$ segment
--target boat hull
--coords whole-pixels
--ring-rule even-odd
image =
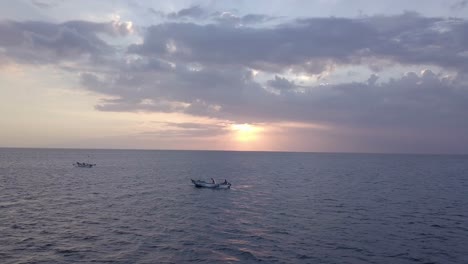
[[[193,179],[191,180],[195,187],[202,188],[220,189],[230,189],[231,184],[230,183],[226,184],[211,183],[203,181],[197,180],[193,180]]]
[[[96,164],[84,163],[80,163],[78,162],[73,164],[74,167],[85,168],[94,168],[92,167],[96,166]]]

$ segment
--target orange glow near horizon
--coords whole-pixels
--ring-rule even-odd
[[[246,124],[232,124],[231,127],[232,132],[233,130],[235,140],[239,142],[250,142],[257,141],[259,138],[259,134],[263,129],[260,127],[254,125],[248,124],[244,123]]]

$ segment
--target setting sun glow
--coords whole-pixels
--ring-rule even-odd
[[[233,132],[234,132],[234,136],[237,141],[244,142],[249,142],[254,141],[258,139],[259,134],[262,130],[260,127],[249,124],[234,124],[230,126]]]

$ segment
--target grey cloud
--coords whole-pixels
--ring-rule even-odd
[[[468,129],[464,114],[468,110],[466,85],[459,79],[444,78],[426,70],[423,74],[409,73],[400,78],[378,83],[378,75],[372,74],[367,81],[331,85],[301,86],[281,76],[285,69],[321,73],[327,64],[361,64],[373,58],[391,60],[395,63],[436,65],[459,71],[457,76],[462,76],[466,66],[463,62],[468,28],[465,21],[458,19],[426,18],[413,13],[406,13],[398,16],[379,16],[356,19],[327,18],[303,19],[287,24],[266,28],[232,27],[219,24],[199,25],[191,23],[166,23],[149,28],[143,44],[130,46],[129,53],[145,58],[140,64],[146,71],[131,70],[107,77],[94,87],[83,78],[82,82],[88,89],[119,97],[119,101],[103,102],[99,110],[126,111],[133,108],[148,111],[173,111],[245,122],[272,122],[289,120],[369,127],[407,127],[424,130],[432,126],[435,122],[446,127]],[[267,70],[276,75],[274,79],[261,82],[255,79],[249,68]],[[160,61],[170,62],[177,66],[161,68],[159,64],[152,66],[150,61],[156,58]],[[155,104],[151,105],[140,103],[148,99],[154,100]],[[269,92],[265,86],[275,89],[279,94]],[[189,65],[194,64],[199,65],[192,70]],[[440,54],[434,54],[434,50],[441,50]]]
[[[161,82],[152,81],[150,86],[141,85],[137,78],[115,79],[111,89],[105,92],[121,98],[115,101],[104,103],[99,109],[109,111],[130,111],[134,110],[172,112],[179,112],[227,119],[239,122],[263,122],[294,121],[318,123],[356,127],[397,129],[402,127],[422,133],[437,124],[448,129],[468,132],[468,122],[465,114],[468,110],[468,89],[456,79],[445,78],[427,70],[421,74],[409,73],[398,79],[392,79],[386,82],[377,82],[377,76],[372,74],[367,82],[346,83],[337,85],[302,86],[303,92],[297,92],[293,87],[293,83],[285,78],[276,77],[266,83],[282,89],[280,94],[269,93],[246,73],[238,72],[234,74],[210,69],[205,72],[175,71],[169,74],[164,72],[166,79],[160,76]],[[155,99],[154,105],[141,104],[146,99]],[[82,84],[87,84],[89,89],[95,89],[88,84],[86,78]],[[133,92],[129,89],[117,88],[124,87],[133,87]],[[106,85],[97,85],[99,90]],[[158,103],[158,97],[165,103]]]
[[[152,57],[139,57],[128,63],[121,65],[116,65],[116,68],[120,68],[122,71],[139,72],[151,72],[158,71],[156,72],[168,71],[172,70],[172,66],[169,62],[165,61]]]
[[[229,25],[237,25],[241,22],[241,18],[238,16],[230,12],[215,12],[213,15],[214,19],[220,23],[223,23]]]
[[[175,12],[168,14],[168,17],[173,19],[182,18],[200,18],[206,15],[207,15],[207,13],[204,9],[199,6],[191,6],[191,7],[179,10],[178,12]]]
[[[276,75],[274,80],[268,80],[267,83],[270,87],[274,88],[281,91],[282,90],[289,90],[297,88],[297,86],[294,82],[290,81],[283,77],[280,77]]]
[[[106,34],[112,36],[116,36],[127,34],[121,25],[113,23],[97,23],[82,21],[72,21],[59,24],[33,21],[22,22],[10,21],[0,21],[0,47],[4,49],[6,56],[13,58],[18,62],[31,63],[53,63],[65,60],[77,60],[85,56],[89,56],[92,60],[97,61],[100,57],[112,55],[114,51],[113,47],[101,39],[97,34]]]
[[[183,21],[186,20],[193,20],[202,22],[215,22],[220,23],[226,25],[248,25],[265,23],[276,19],[276,17],[266,15],[258,14],[249,14],[241,16],[237,15],[237,10],[229,11],[217,11],[213,12],[208,9],[202,7],[198,5],[195,5],[188,8],[185,8],[178,11],[166,14],[160,11],[155,10],[151,8],[149,10],[151,13],[160,17],[164,17],[174,21],[175,20]]]
[[[463,9],[468,6],[468,0],[460,0],[462,1],[458,1],[450,6],[450,7],[452,10],[456,10]]]
[[[194,71],[182,67],[178,67],[170,70],[146,72],[127,72],[116,75],[109,75],[104,78],[100,78],[94,74],[86,73],[81,75],[81,83],[90,90],[113,96],[118,96],[133,102],[139,102],[145,99],[160,99],[173,102],[191,104],[186,110],[200,115],[204,114],[209,115],[217,112],[217,102],[223,102],[228,101],[234,104],[239,104],[247,97],[252,97],[256,94],[252,91],[257,91],[257,93],[266,94],[259,84],[254,82],[250,71],[233,67],[224,69],[216,69],[208,68],[198,71]],[[123,111],[128,110],[128,105],[122,103]],[[145,105],[145,109],[150,109],[153,105]],[[99,109],[108,109],[104,106]],[[117,106],[111,108],[115,111]]]
[[[460,54],[466,51],[466,45],[468,42],[468,25],[466,20],[457,19],[423,18],[411,13],[400,16],[403,20],[399,22],[391,21],[394,25],[391,27],[381,27],[382,34],[388,41],[387,45],[376,46],[374,49],[376,55],[389,58],[398,63],[407,64],[430,64],[454,69],[464,71],[468,70],[466,63],[466,58]],[[378,23],[383,19],[379,17]],[[390,18],[382,18],[388,20]]]
[[[50,8],[55,7],[63,1],[59,0],[31,0],[31,3],[35,6],[39,8]]]
[[[204,66],[201,70],[193,71],[180,66],[162,71],[157,71],[146,74],[142,72],[127,72],[118,76],[112,76],[102,83],[93,83],[97,81],[84,74],[81,82],[89,89],[131,100],[139,100],[161,98],[165,100],[188,104],[190,107],[179,107],[180,111],[203,115],[241,119],[245,116],[255,121],[267,119],[276,120],[291,120],[328,122],[371,123],[392,124],[397,121],[404,125],[411,125],[414,121],[429,124],[431,119],[426,113],[437,115],[440,120],[446,118],[450,120],[465,111],[466,91],[460,83],[452,80],[442,78],[427,70],[420,76],[412,72],[399,79],[394,79],[384,83],[377,83],[377,76],[372,74],[367,82],[311,87],[302,87],[304,92],[294,91],[298,86],[293,82],[278,76],[265,84],[283,92],[279,96],[268,92],[253,77],[251,72],[238,67],[225,65],[221,68]]]
[[[250,14],[242,16],[238,16],[232,13],[228,12],[216,12],[212,14],[213,19],[218,22],[223,24],[230,25],[239,26],[246,25],[259,24],[271,21],[277,19],[274,17],[265,15],[255,14]]]
[[[467,56],[468,52],[468,22],[462,19],[421,17],[413,12],[395,16],[378,16],[358,18],[311,18],[266,27],[234,26],[223,23],[208,24],[182,23],[165,23],[149,27],[146,32],[143,43],[129,46],[126,54],[130,59],[112,65],[106,64],[108,71],[95,70],[91,67],[80,75],[80,83],[87,89],[110,97],[95,107],[102,111],[135,111],[178,112],[242,122],[269,122],[292,121],[316,123],[378,133],[383,130],[400,131],[398,136],[430,133],[426,140],[443,139],[444,135],[459,136],[468,132],[468,76]],[[107,56],[115,59],[113,47],[98,37],[99,33],[117,37],[126,33],[111,23],[94,23],[79,21],[56,24],[49,23],[4,21],[0,23],[0,57],[23,62],[55,62],[65,60],[79,60],[84,56],[99,58]],[[370,75],[368,80],[330,85],[301,85],[284,77],[299,72],[321,74],[332,66],[377,64],[382,60],[396,64],[437,66],[457,73],[456,77],[447,78],[428,70],[420,74],[410,72],[398,78],[383,81],[375,74]],[[254,76],[252,69],[266,71],[261,81]],[[196,14],[195,10],[180,13],[187,16]],[[265,18],[253,17],[249,19],[258,21]],[[265,76],[275,76],[265,81]],[[172,131],[183,127],[171,127]],[[443,128],[432,132],[434,127]]]
[[[246,24],[251,24],[267,22],[275,19],[275,17],[267,16],[268,15],[254,14],[250,14],[242,16],[241,23]]]
[[[377,81],[380,78],[375,74],[373,74],[368,78],[367,83],[369,85],[375,85]]]
[[[131,46],[128,51],[147,56],[160,56],[169,60],[184,61],[195,61],[214,64],[234,64],[260,68],[264,70],[287,67],[294,65],[304,65],[311,60],[324,60],[333,59],[337,61],[350,61],[353,54],[367,47],[370,43],[378,41],[377,35],[371,33],[372,29],[363,23],[358,23],[345,19],[318,19],[313,23],[303,23],[299,25],[286,25],[275,28],[252,28],[244,27],[238,28],[219,25],[200,25],[185,23],[171,23],[155,26],[149,28],[143,44]],[[168,40],[172,41],[177,50],[173,52],[167,49]],[[331,30],[323,30],[331,26]],[[314,67],[320,70],[324,67]]]
[[[294,23],[281,24],[276,26],[260,28],[248,27],[233,27],[220,24],[199,25],[192,23],[168,23],[149,27],[143,44],[130,46],[129,51],[145,56],[156,56],[175,61],[239,65],[275,72],[294,67],[313,73],[319,73],[324,70],[326,65],[341,64],[364,64],[376,58],[391,60],[395,63],[412,64],[430,64],[460,70],[467,70],[466,56],[463,56],[468,42],[468,25],[466,21],[458,19],[426,18],[414,13],[407,13],[397,16],[378,16],[355,19],[337,18],[315,18],[298,20]],[[177,49],[168,49],[168,42]]]
[[[164,17],[167,15],[163,12],[158,10],[156,10],[153,8],[148,8],[147,11],[152,14],[158,17]]]

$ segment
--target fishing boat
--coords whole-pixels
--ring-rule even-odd
[[[91,168],[97,165],[95,164],[94,164],[83,162],[77,162],[73,164],[73,166],[83,168]]]
[[[222,189],[230,189],[231,185],[232,184],[226,181],[222,183],[216,183],[213,179],[212,182],[208,182],[201,180],[195,180],[191,179],[192,183],[196,186],[195,187],[203,188]]]

